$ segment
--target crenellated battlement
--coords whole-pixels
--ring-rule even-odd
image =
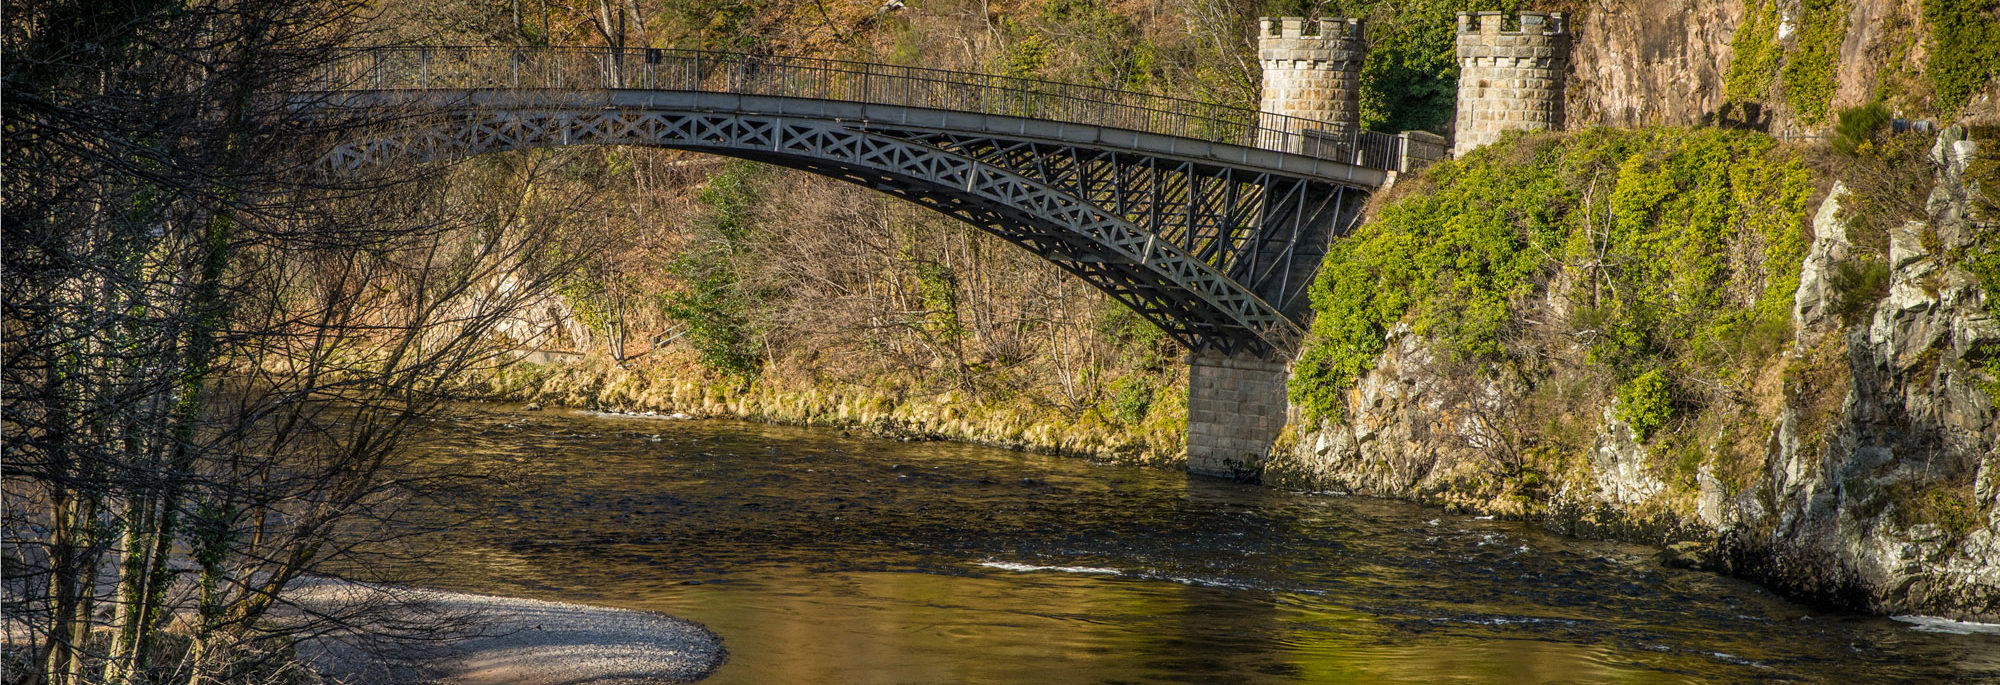
[[[1458,12],[1457,17],[1457,30],[1459,34],[1476,33],[1486,35],[1547,36],[1567,35],[1565,20],[1562,13],[1520,12],[1516,17],[1509,17],[1503,12],[1483,11],[1479,12]]]
[[[1344,18],[1322,18],[1314,22],[1309,22],[1303,17],[1260,17],[1259,22],[1259,38],[1330,40],[1347,39],[1359,40],[1363,38],[1360,19]]]
[[[1309,22],[1304,17],[1264,17],[1259,19],[1259,57],[1265,69],[1336,69],[1356,68],[1367,55],[1361,20],[1355,19],[1325,18]]]
[[[1561,69],[1565,64],[1569,46],[1569,37],[1561,13],[1522,13],[1511,24],[1505,14],[1497,12],[1462,13],[1458,14],[1456,55],[1462,66],[1486,66]]]

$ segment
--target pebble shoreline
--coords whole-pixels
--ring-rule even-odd
[[[720,638],[698,623],[651,612],[455,592],[328,583],[301,588],[295,598],[303,607],[349,605],[390,597],[420,607],[418,619],[442,617],[457,625],[442,639],[416,647],[402,646],[394,653],[359,642],[349,635],[333,634],[301,643],[300,655],[329,683],[344,685],[381,685],[401,683],[556,685],[560,684],[626,685],[693,682],[710,675],[728,659]]]

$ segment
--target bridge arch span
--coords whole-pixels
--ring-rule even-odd
[[[315,82],[292,94],[295,115],[368,132],[339,143],[321,161],[330,173],[352,173],[375,165],[563,145],[637,145],[693,150],[800,169],[899,196],[973,224],[1035,253],[1123,302],[1190,347],[1187,462],[1194,473],[1252,475],[1284,422],[1286,363],[1302,337],[1308,287],[1331,239],[1351,225],[1363,195],[1400,173],[1444,156],[1436,140],[1365,132],[1352,125],[1186,100],[1085,86],[880,64],[658,49],[500,48],[358,48],[338,55]]]
[[[1290,352],[1301,337],[1306,288],[1332,234],[1350,218],[1368,181],[1379,182],[1382,172],[1298,155],[1079,124],[880,105],[732,94],[603,90],[577,91],[350,91],[314,105],[313,114],[380,121],[372,133],[337,144],[321,161],[330,171],[357,172],[378,164],[430,161],[502,151],[573,145],[630,145],[692,150],[798,169],[896,195],[969,223],[1026,249],[1114,297],[1193,349],[1264,354]],[[1340,182],[1284,169],[1335,171],[1353,179]]]

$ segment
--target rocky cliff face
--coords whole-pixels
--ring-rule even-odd
[[[1618,0],[1594,6],[1576,24],[1568,107],[1570,126],[1690,125],[1700,123],[1723,106],[1724,80],[1731,59],[1730,42],[1743,14],[1742,0],[1689,0],[1680,4]]]
[[[1930,222],[1910,222],[1891,231],[1889,291],[1863,324],[1846,328],[1828,319],[1824,291],[1801,287],[1795,309],[1801,345],[1829,338],[1842,353],[1848,384],[1837,415],[1821,437],[1800,429],[1813,420],[1804,407],[1787,404],[1776,422],[1768,455],[1767,496],[1723,498],[1706,526],[1723,534],[1722,566],[1791,590],[1877,611],[2000,616],[2000,431],[1993,400],[1971,368],[1987,344],[2000,343],[2000,322],[1972,275],[1952,264],[1947,255],[1970,246],[1978,231],[1993,231],[1995,225],[1968,219],[1971,190],[1962,176],[1977,147],[1953,131],[1940,138],[1931,155],[1944,169],[1929,199]],[[1822,211],[1806,273],[1829,273],[1845,258],[1844,229],[1834,212]],[[1837,189],[1828,206],[1842,198]]]
[[[1715,121],[1726,103],[1725,93],[1731,66],[1738,59],[1733,42],[1739,29],[1746,29],[1746,13],[1757,11],[1760,0],[1686,0],[1676,3],[1612,0],[1584,8],[1574,25],[1575,42],[1567,106],[1569,126],[1695,125]],[[1845,27],[1834,51],[1831,111],[1861,105],[1886,94],[1895,108],[1906,104],[1899,95],[1924,89],[1912,82],[1925,66],[1927,42],[1921,3],[1914,0],[1846,0]],[[1788,129],[1819,130],[1825,123],[1799,124],[1787,105],[1783,85],[1770,78],[1756,80],[1749,97],[1762,107],[1747,119],[1772,133]],[[1804,8],[1799,0],[1777,0],[1772,44],[1781,51],[1796,42]]]
[[[1560,370],[1533,382],[1556,393],[1452,381],[1461,375],[1406,329],[1391,333],[1388,349],[1347,394],[1345,419],[1295,427],[1267,465],[1267,478],[1282,484],[1337,488],[1545,520],[1557,530],[1675,545],[1681,560],[1752,578],[1799,596],[1854,610],[2000,620],[2000,415],[1977,366],[2000,351],[2000,321],[1984,290],[1954,257],[2000,225],[1971,218],[1975,190],[1963,176],[1978,147],[1953,128],[1931,150],[1942,170],[1928,203],[1929,218],[1894,229],[1887,249],[1888,293],[1870,306],[1841,306],[1842,283],[1861,258],[1848,236],[1840,205],[1850,195],[1837,185],[1820,208],[1793,309],[1795,336],[1775,367],[1741,369],[1761,399],[1748,403],[1763,434],[1697,436],[1716,451],[1748,449],[1741,473],[1713,457],[1702,463],[1691,487],[1617,416],[1603,394],[1561,392],[1565,384],[1589,384]],[[1570,420],[1587,433],[1578,458],[1544,460],[1572,466],[1541,475],[1509,472],[1506,454],[1525,445],[1518,432],[1538,429],[1506,425],[1526,402],[1571,401]],[[1560,299],[1556,287],[1534,297]]]

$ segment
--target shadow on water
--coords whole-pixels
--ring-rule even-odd
[[[1420,506],[1365,498],[1293,493],[1147,470],[947,443],[896,443],[817,429],[479,407],[440,428],[435,460],[518,464],[517,476],[431,510],[433,518],[470,517],[473,523],[430,538],[440,549],[429,561],[396,570],[435,587],[656,610],[702,622],[722,636],[733,654],[715,683],[1607,682],[1971,680],[2000,677],[2000,635],[1931,633],[1885,619],[1818,615],[1730,578],[1660,567],[1645,547],[1564,539],[1523,524],[1444,515]]]

